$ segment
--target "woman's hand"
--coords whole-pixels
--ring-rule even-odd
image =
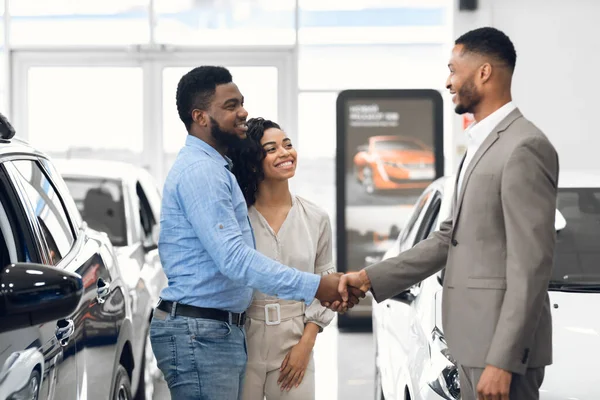
[[[280,368],[280,376],[277,383],[281,385],[281,391],[287,390],[288,391],[294,387],[298,387],[302,382],[307,367],[310,361],[312,351],[320,328],[314,322],[307,323],[302,337],[299,342],[290,350],[284,359]]]
[[[300,342],[291,349],[283,360],[280,370],[280,376],[278,380],[278,384],[281,384],[281,391],[285,390],[289,391],[292,387],[298,387],[302,381],[307,367],[309,363],[313,346],[300,340]]]

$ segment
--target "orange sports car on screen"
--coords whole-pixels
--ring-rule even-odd
[[[412,138],[395,136],[374,136],[369,138],[368,145],[359,146],[358,151],[353,160],[356,178],[361,182],[367,193],[372,194],[379,190],[402,189],[424,189],[435,177],[434,153],[432,149],[420,141]]]

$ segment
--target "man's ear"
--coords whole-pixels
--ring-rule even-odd
[[[199,125],[204,127],[208,126],[209,122],[209,118],[206,112],[199,109],[193,109],[191,114],[192,116],[193,121],[197,123]]]
[[[492,65],[489,63],[484,63],[480,68],[479,75],[480,81],[483,83],[487,82],[490,78],[492,74]]]

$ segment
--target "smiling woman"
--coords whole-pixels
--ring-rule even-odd
[[[288,183],[296,171],[297,153],[290,138],[277,123],[261,118],[253,118],[248,121],[247,139],[244,146],[231,149],[230,154],[234,165],[233,169],[248,204],[248,213],[254,233],[257,250],[267,256],[299,270],[321,275],[325,275],[335,272],[335,265],[332,261],[332,236],[329,218],[326,212],[312,202],[291,194]],[[280,399],[281,390],[287,390],[289,399],[314,399],[315,389],[314,365],[312,354],[317,334],[333,319],[333,312],[322,307],[317,300],[307,307],[304,303],[284,300],[258,292],[247,312],[248,362],[243,399],[254,399],[266,396],[267,400]],[[265,370],[265,364],[271,369]]]
[[[229,155],[233,161],[233,171],[249,206],[253,205],[256,201],[259,189],[262,185],[264,191],[269,191],[272,183],[284,180],[287,189],[287,180],[294,176],[295,172],[297,154],[291,140],[276,122],[259,118],[253,118],[248,121],[247,140],[245,145],[230,149]]]

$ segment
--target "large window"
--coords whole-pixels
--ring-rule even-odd
[[[82,0],[78,1],[64,0],[41,1],[37,0],[9,0],[11,20],[10,27],[10,36],[11,44],[15,46],[67,45],[123,45],[149,42],[150,33],[149,24],[149,0]]]
[[[299,18],[299,39],[301,44],[375,44],[379,43],[428,42],[439,40],[443,33],[443,26],[447,17],[446,9],[448,1],[442,0],[348,0],[344,1],[330,0],[299,0],[300,13]]]
[[[299,156],[304,159],[321,158],[331,158],[335,156],[336,138],[336,106],[337,92],[302,92],[299,96],[298,129],[299,135],[298,146]]]
[[[143,103],[142,74],[141,68],[127,67],[31,67],[28,71],[27,83],[28,89],[27,129],[30,142],[38,148],[55,156],[72,158],[89,157],[126,161],[139,164],[142,151],[143,135]]]
[[[156,40],[161,43],[189,45],[221,46],[226,45],[293,45],[295,38],[295,0],[197,0],[193,1],[161,0],[155,0],[154,5],[156,13]]]
[[[10,3],[10,44],[14,80],[13,89],[27,87],[26,93],[14,90],[10,97],[15,128],[34,145],[56,157],[108,158],[131,162],[148,168],[161,185],[187,134],[176,112],[175,92],[178,81],[184,73],[199,65],[228,65],[245,98],[250,117],[261,116],[277,120],[293,136],[304,161],[303,167],[319,173],[320,168],[335,168],[335,103],[339,92],[347,89],[430,88],[443,90],[445,80],[451,1],[444,0],[119,0],[59,0],[48,2],[33,0],[4,0]],[[313,176],[299,171],[300,179],[315,180]],[[333,193],[326,207],[334,208]],[[335,184],[327,174],[326,186]],[[316,188],[317,193],[330,192]],[[62,53],[51,52],[58,47]]]

